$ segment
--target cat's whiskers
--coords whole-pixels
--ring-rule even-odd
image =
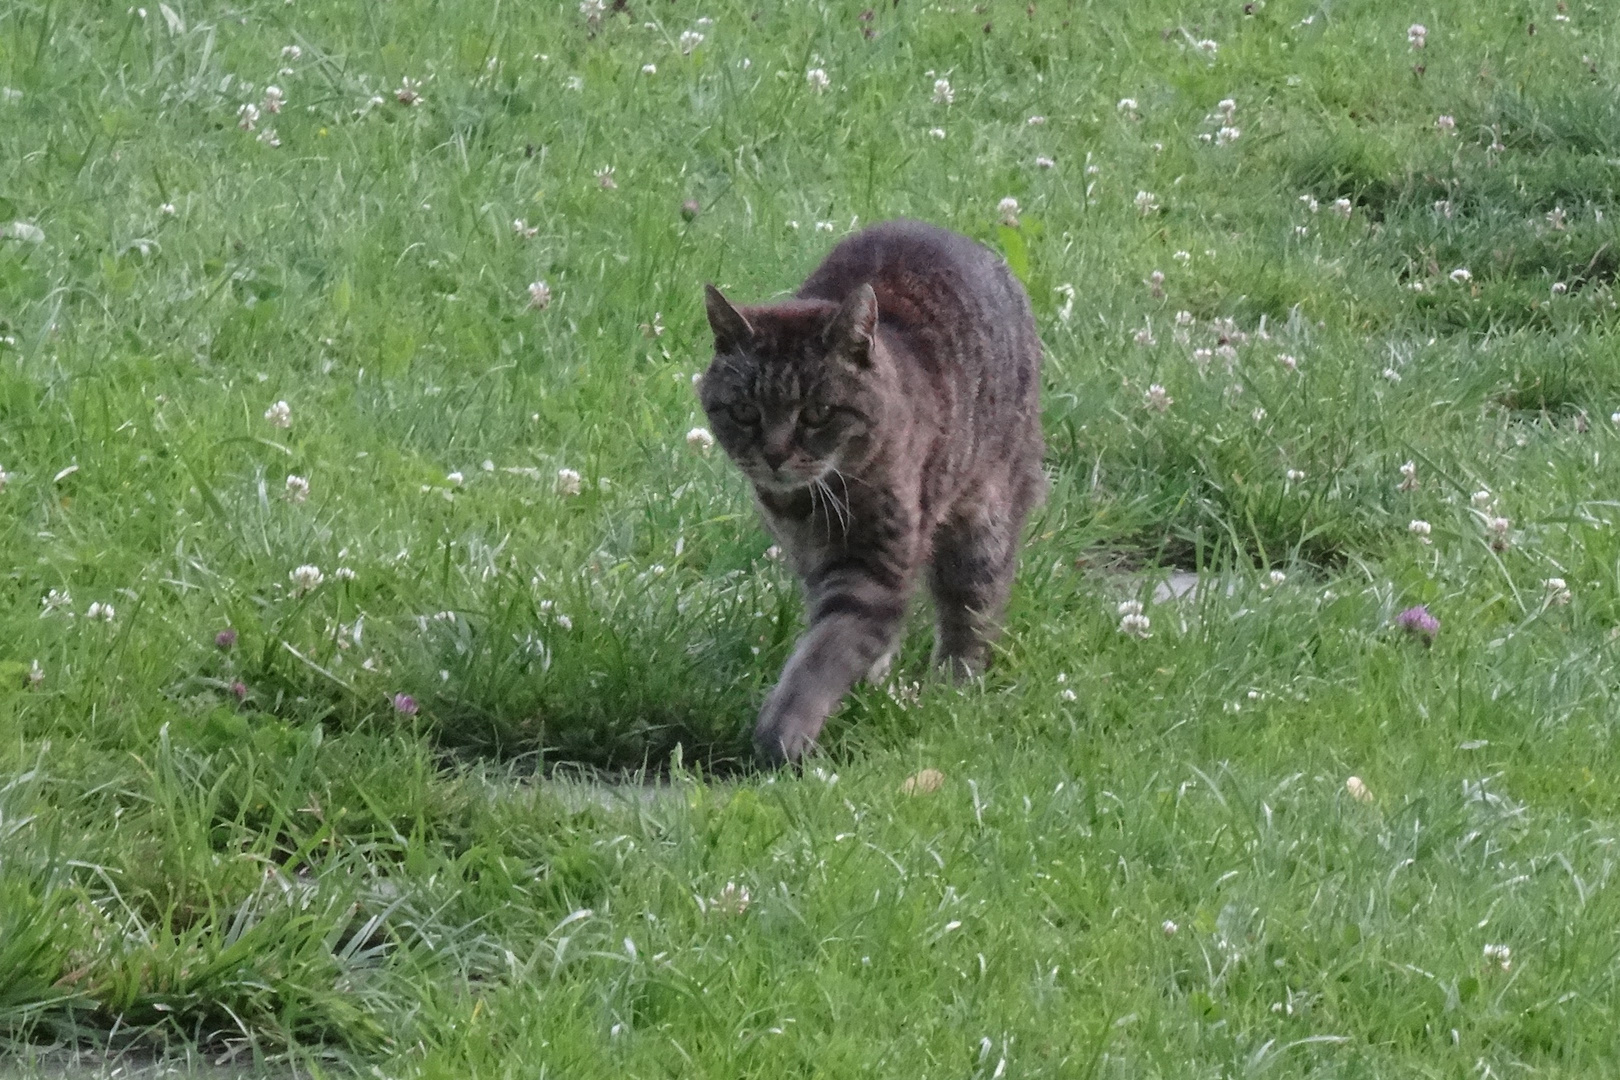
[[[822,476],[814,479],[811,484],[811,490],[821,492],[824,504],[828,510],[827,518],[830,532],[830,527],[833,515],[837,517],[841,532],[848,534],[850,522],[849,507],[847,500],[847,485],[844,500],[840,500]]]
[[[828,464],[823,476],[830,474],[838,478],[844,493],[844,502],[846,509],[851,505],[849,490],[849,478],[835,466]],[[855,478],[857,483],[865,483],[859,478]]]

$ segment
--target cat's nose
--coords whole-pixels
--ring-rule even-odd
[[[785,450],[767,449],[762,449],[762,457],[766,464],[773,470],[779,469],[789,456],[789,452]]]

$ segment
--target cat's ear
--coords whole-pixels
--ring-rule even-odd
[[[708,319],[714,336],[717,353],[723,354],[735,351],[751,342],[754,332],[747,320],[712,284],[705,284],[705,300]]]
[[[870,284],[863,284],[847,297],[829,323],[824,334],[825,341],[833,352],[848,359],[860,367],[870,366],[877,325],[878,311],[875,294]]]

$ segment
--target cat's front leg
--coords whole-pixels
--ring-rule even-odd
[[[811,583],[810,627],[796,645],[778,683],[764,703],[753,738],[759,758],[774,765],[798,760],[813,747],[825,721],[855,682],[891,651],[903,625],[910,575],[909,568],[904,571],[833,573]]]

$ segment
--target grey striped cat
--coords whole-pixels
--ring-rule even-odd
[[[813,746],[825,721],[858,677],[882,678],[899,636],[915,579],[925,567],[936,610],[934,662],[959,679],[983,672],[1013,580],[1023,520],[1045,493],[1039,399],[1041,348],[1027,296],[1000,257],[963,236],[917,222],[895,220],[842,240],[788,301],[738,307],[707,285],[706,306],[716,353],[698,386],[717,441],[750,481],[760,513],[804,586],[809,624],[759,715],[754,737],[759,756],[771,763],[797,760]]]

